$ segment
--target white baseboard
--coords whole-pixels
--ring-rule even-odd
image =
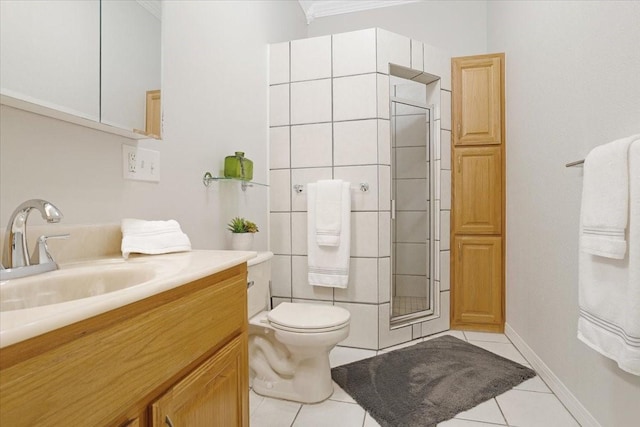
[[[531,364],[533,368],[559,399],[582,427],[602,427],[598,422],[570,391],[542,360],[508,324],[505,324],[505,333],[515,346]]]

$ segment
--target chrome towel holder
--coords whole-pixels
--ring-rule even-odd
[[[362,183],[359,183],[358,187],[352,187],[351,190],[358,189],[362,192],[368,192],[369,190],[369,184],[365,182],[360,182]],[[304,185],[302,184],[294,184],[292,187],[297,194],[302,193],[304,190]]]

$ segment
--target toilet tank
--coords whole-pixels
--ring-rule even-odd
[[[273,252],[259,252],[257,256],[247,261],[248,269],[248,292],[247,290],[248,317],[250,318],[260,312],[269,308],[271,271],[271,260],[273,256]]]

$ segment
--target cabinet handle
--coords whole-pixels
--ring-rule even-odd
[[[169,427],[174,427],[174,426],[169,416],[167,415],[165,419],[165,424]]]
[[[461,242],[459,242],[458,245],[458,260],[461,261],[462,252],[461,249]]]
[[[461,136],[461,122],[458,122],[457,126],[457,130],[458,138],[462,137]]]
[[[255,281],[251,280],[253,281],[248,281],[247,284],[247,289],[252,287],[255,283]]]
[[[462,172],[461,171],[461,156],[457,156],[458,168],[458,173]]]

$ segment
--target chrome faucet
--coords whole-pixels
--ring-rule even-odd
[[[50,223],[58,223],[63,216],[59,209],[49,202],[41,199],[31,199],[23,203],[16,208],[10,218],[5,235],[5,245],[0,272],[3,280],[27,276],[57,269],[57,265],[50,256],[46,243],[47,236],[41,236],[38,240],[36,249],[39,256],[33,260],[36,264],[32,263],[27,244],[26,231],[26,225],[28,217],[32,209],[39,210],[43,218]],[[63,236],[48,236],[51,237],[68,237],[68,234]]]

